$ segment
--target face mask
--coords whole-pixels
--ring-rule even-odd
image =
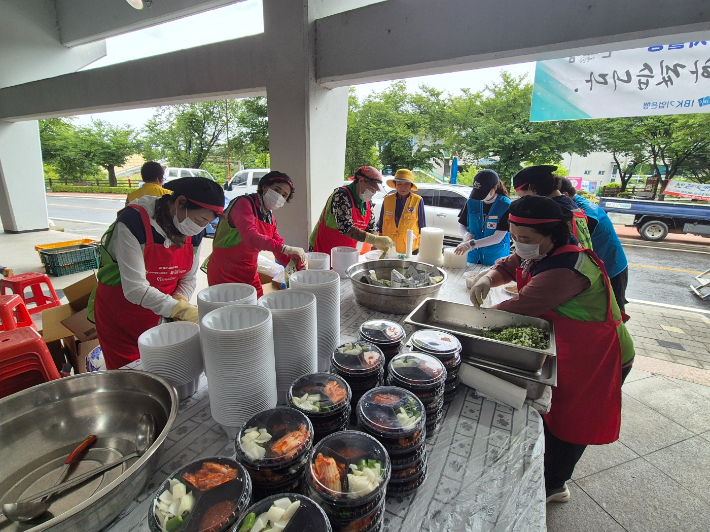
[[[547,255],[540,255],[540,244],[536,244],[515,242],[515,252],[521,259],[525,260],[529,260],[540,259]]]
[[[177,213],[173,218],[173,222],[175,226],[183,235],[188,236],[194,236],[198,234],[205,229],[199,225],[187,216],[187,208],[186,210],[186,215],[185,219],[181,222],[178,221]]]
[[[375,194],[376,193],[369,189],[366,189],[365,191],[359,194],[359,197],[362,201],[367,202],[371,200]]]
[[[286,199],[280,194],[273,189],[267,189],[263,195],[264,205],[267,210],[272,210],[280,208],[286,203]]]
[[[495,199],[497,195],[494,189],[487,197],[482,200],[484,203],[488,204],[492,203]]]

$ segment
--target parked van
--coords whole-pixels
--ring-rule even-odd
[[[225,183],[224,188],[226,197],[232,199],[247,194],[255,193],[260,179],[270,171],[270,169],[261,169],[247,169],[241,170],[235,173],[230,180]]]
[[[215,178],[208,172],[202,169],[186,168],[166,167],[164,170],[164,177],[165,183],[175,179],[187,177],[204,177],[215,181]]]

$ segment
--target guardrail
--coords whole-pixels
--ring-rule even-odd
[[[52,184],[57,184],[69,186],[86,187],[86,186],[107,187],[111,186],[108,179],[93,178],[81,181],[74,181],[64,178],[55,179],[51,178],[45,178],[45,185],[51,188]],[[138,188],[143,181],[140,179],[118,179],[116,187]]]

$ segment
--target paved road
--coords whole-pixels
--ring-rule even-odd
[[[690,291],[689,284],[694,281],[695,273],[710,269],[710,244],[694,246],[674,244],[656,243],[625,239],[623,243],[629,263],[629,286],[627,292],[627,299],[692,308],[710,311],[710,300],[706,301],[701,300]],[[50,218],[69,231],[97,238],[102,234],[108,224],[113,223],[117,211],[123,207],[125,199],[121,197],[117,199],[89,198],[52,195],[47,197]]]

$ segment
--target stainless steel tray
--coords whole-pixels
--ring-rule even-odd
[[[546,386],[557,386],[557,357],[547,357],[540,372],[527,372],[473,357],[466,355],[464,349],[463,359],[462,363],[469,364],[504,380],[527,390],[526,398],[533,400],[539,399],[543,394]]]
[[[540,374],[547,357],[556,357],[556,344],[553,324],[546,320],[490,309],[477,309],[473,306],[427,298],[408,315],[404,322],[418,328],[428,328],[444,330],[456,335],[462,343],[464,353],[481,360],[486,360],[512,368]],[[477,333],[492,329],[522,325],[530,325],[548,331],[550,335],[550,346],[544,350],[528,348],[479,336]]]

